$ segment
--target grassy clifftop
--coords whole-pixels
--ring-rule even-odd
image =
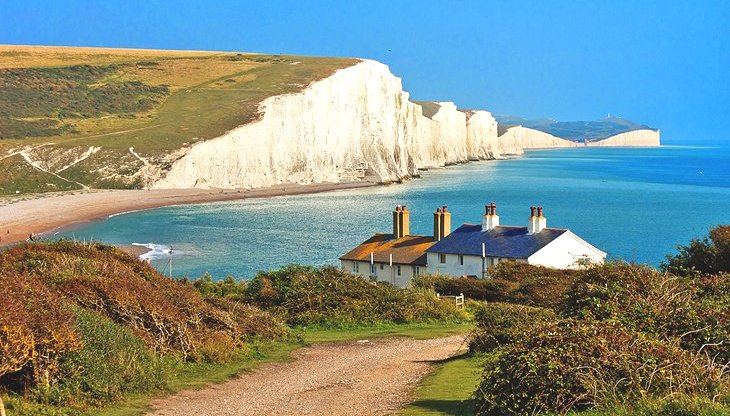
[[[0,46],[0,169],[8,173],[0,178],[0,194],[7,194],[91,188],[133,188],[141,185],[140,169],[164,169],[175,160],[177,151],[198,141],[216,137],[231,129],[256,119],[260,102],[271,96],[300,91],[312,82],[325,78],[337,70],[356,64],[356,59],[211,52],[48,47]]]

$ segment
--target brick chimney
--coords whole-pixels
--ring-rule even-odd
[[[441,228],[442,226],[442,213],[440,207],[436,209],[433,215],[433,237],[435,241],[440,241],[442,238]]]
[[[401,215],[400,217],[401,210],[401,206],[399,205],[398,204],[392,214],[393,218],[393,234],[394,238],[398,238],[401,233],[402,228],[401,223]]]
[[[451,214],[448,210],[447,206],[443,206],[436,209],[434,213],[433,232],[433,237],[435,241],[439,241],[450,234],[451,230]]]
[[[410,212],[407,210],[406,205],[402,205],[402,208],[400,212],[401,233],[399,238],[410,235]]]
[[[531,206],[531,215],[528,221],[528,233],[532,234],[541,232],[542,230],[546,228],[546,219],[543,215],[543,208],[539,207]]]
[[[485,214],[483,217],[482,231],[487,231],[491,230],[498,226],[499,226],[499,217],[496,211],[496,205],[493,201],[492,203],[485,206]]]
[[[442,208],[442,212],[441,229],[440,228],[441,234],[441,238],[445,238],[447,236],[451,233],[451,214],[448,210],[445,204]]]
[[[397,205],[392,213],[393,217],[393,234],[394,238],[401,238],[405,236],[410,234],[410,229],[409,225],[410,213],[405,205]]]

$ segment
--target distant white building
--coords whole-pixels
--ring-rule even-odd
[[[532,207],[527,226],[500,226],[495,203],[486,206],[482,224],[464,224],[451,233],[451,215],[446,206],[437,209],[434,215],[434,234],[429,236],[409,235],[409,213],[405,206],[398,206],[393,213],[393,234],[377,234],[341,257],[342,268],[353,273],[391,283],[402,287],[407,286],[412,277],[422,273],[462,276],[487,277],[489,268],[505,260],[509,260],[555,268],[577,268],[590,263],[604,263],[606,254],[567,229],[547,228],[542,207]]]

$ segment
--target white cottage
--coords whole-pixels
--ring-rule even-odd
[[[362,276],[388,282],[401,287],[407,286],[411,278],[422,273],[462,276],[487,277],[489,268],[505,260],[515,261],[553,268],[577,268],[590,263],[604,263],[606,254],[567,229],[548,228],[542,207],[531,207],[531,214],[525,227],[500,225],[495,202],[486,206],[482,224],[464,224],[451,233],[451,214],[445,205],[434,212],[433,236],[409,235],[409,213],[405,206],[398,206],[393,213],[393,234],[376,234],[340,258],[343,269]]]
[[[427,271],[432,274],[485,277],[489,267],[505,260],[524,262],[535,265],[561,269],[577,268],[590,263],[604,263],[607,254],[588,243],[569,230],[547,227],[542,207],[532,207],[527,227],[500,225],[495,203],[486,206],[486,211],[481,224],[464,224],[427,249]]]

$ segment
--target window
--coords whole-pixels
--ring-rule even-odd
[[[371,274],[374,275],[376,274],[376,267],[374,263],[372,264],[371,265]]]
[[[397,265],[397,275],[400,276],[401,276],[401,266],[399,265]]]
[[[459,255],[459,262],[460,266],[463,266],[464,264],[464,257],[463,255]]]
[[[439,254],[439,261],[441,264],[445,264],[446,262],[446,254]]]
[[[418,266],[412,266],[412,273],[413,275],[418,276],[420,271]]]
[[[359,272],[359,264],[358,262],[354,262],[353,265],[353,271],[357,273]]]
[[[384,265],[382,262],[380,265],[380,269],[383,270],[384,269]]]

